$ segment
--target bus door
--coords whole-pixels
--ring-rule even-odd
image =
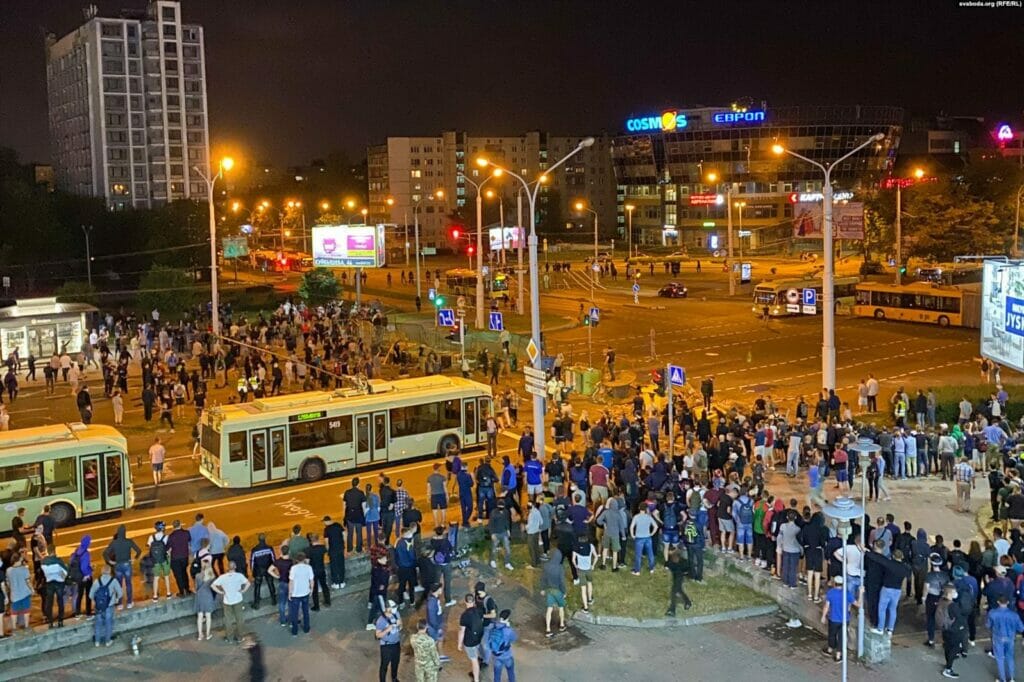
[[[250,447],[250,472],[252,485],[286,478],[287,474],[284,427],[269,428],[249,431]]]
[[[109,452],[104,455],[103,481],[104,491],[104,509],[120,509],[126,506],[125,492],[126,484],[124,480],[125,468],[125,460],[121,452]]]
[[[388,411],[374,412],[373,415],[372,423],[373,429],[373,437],[371,461],[386,461],[388,457],[388,444],[389,440],[388,427]]]
[[[103,454],[83,456],[79,459],[80,477],[82,484],[82,510],[83,514],[99,512],[105,509],[104,500],[103,469],[102,464]]]
[[[480,398],[476,400],[478,404],[477,410],[479,415],[478,438],[478,442],[483,443],[487,443],[487,417],[492,414],[491,409],[491,402],[489,398]],[[498,415],[494,415],[496,420]]]
[[[478,434],[480,426],[479,414],[477,410],[477,399],[465,399],[463,403],[463,444],[467,446],[477,444],[479,441]]]

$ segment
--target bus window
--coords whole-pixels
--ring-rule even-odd
[[[34,496],[34,489],[38,488],[41,481],[41,464],[37,463],[0,467],[0,502],[9,502],[26,499]]]
[[[460,412],[461,406],[461,400],[457,399],[453,399],[441,402],[441,418],[440,429],[457,429],[461,427],[461,416]]]
[[[83,466],[84,491],[83,500],[97,500],[99,497],[99,483],[97,457],[89,457],[83,459],[84,467]]]
[[[856,303],[862,305],[870,305],[871,301],[871,291],[865,290],[860,290],[856,292]]]
[[[221,434],[214,430],[212,426],[205,424],[200,424],[200,430],[201,448],[211,454],[215,460],[219,461],[221,453]]]
[[[122,461],[120,456],[107,456],[105,464],[106,468],[105,474],[106,478],[106,492],[108,497],[115,496],[120,496],[122,493]]]
[[[297,422],[289,424],[290,447],[292,451],[299,451],[332,445],[338,445],[352,442],[352,416],[342,416],[325,419],[321,419],[305,422]]]
[[[77,478],[75,469],[77,463],[74,457],[47,461],[43,463],[43,478],[45,487],[52,494],[71,492],[77,490]]]
[[[237,432],[228,433],[229,454],[229,462],[247,461],[248,457],[246,442],[246,433],[242,431]]]

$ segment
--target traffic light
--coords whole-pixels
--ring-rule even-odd
[[[433,300],[434,305],[438,308],[443,307],[445,301],[442,295],[438,294]]]
[[[589,315],[585,314],[583,317],[583,326],[590,326],[591,324],[591,319]]]
[[[471,245],[467,247],[467,254],[470,256],[474,255],[475,251],[475,247]]]
[[[450,231],[450,235],[452,240],[456,240],[460,239],[461,235],[461,230],[458,228],[452,228]]]
[[[902,276],[903,275],[907,274],[907,267],[904,265],[899,268],[899,272]]]

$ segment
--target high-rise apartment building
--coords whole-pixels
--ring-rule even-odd
[[[469,227],[474,227],[476,191],[473,185],[486,179],[492,171],[478,167],[476,159],[483,156],[532,182],[552,164],[574,149],[582,138],[577,136],[557,136],[533,131],[519,136],[471,136],[464,132],[446,131],[439,135],[426,137],[389,137],[384,144],[369,147],[367,155],[370,220],[405,225],[414,224],[414,209],[418,214],[421,246],[429,248],[449,247],[446,229],[452,222],[451,215],[457,211],[465,217]],[[611,160],[609,137],[597,137],[594,145],[583,150],[554,172],[542,188],[537,201],[538,225],[556,215],[562,222],[591,225],[590,218],[576,214],[572,204],[581,199],[598,214],[603,233],[610,234],[615,223],[616,187]],[[489,179],[484,189],[493,189],[503,202],[506,225],[516,225],[517,193],[522,187],[514,178],[506,177],[498,181]],[[524,228],[529,226],[528,202],[522,198]],[[443,190],[443,198],[436,199],[436,190]]]
[[[46,47],[49,121],[57,186],[65,191],[104,198],[109,208],[149,207],[180,199],[206,195],[206,186],[199,173],[208,174],[209,147],[204,39],[202,26],[183,24],[178,0],[153,0],[146,10],[125,10],[117,17],[98,17],[94,6],[86,10],[84,23],[60,39],[48,35]]]

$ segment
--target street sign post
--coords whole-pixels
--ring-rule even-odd
[[[600,318],[600,310],[597,306],[590,307],[589,314],[590,320],[594,323],[599,322]]]
[[[668,408],[668,448],[670,457],[674,452],[674,409],[672,393],[673,386],[682,388],[685,384],[685,368],[676,365],[668,364],[666,368],[665,382]]]
[[[634,305],[639,303],[638,297],[640,290],[640,285],[638,282],[634,282],[632,289],[634,301]]]
[[[438,322],[439,326],[451,327],[455,327],[455,317],[453,309],[438,309]]]
[[[434,288],[428,288],[428,300],[432,301],[435,299],[436,295],[436,289]]]
[[[498,311],[491,311],[489,315],[489,330],[499,332],[503,330],[503,314]]]
[[[817,314],[817,293],[815,289],[811,288],[804,288],[802,291],[802,313],[812,315]]]
[[[546,375],[545,370],[524,365],[523,370],[526,380],[535,379],[541,381],[546,381]]]
[[[683,367],[669,364],[668,369],[669,385],[681,388],[685,385],[685,370]]]
[[[538,397],[543,398],[547,397],[545,389],[536,386],[531,384],[525,384],[524,387],[527,392]]]
[[[526,349],[531,365],[537,366],[537,359],[539,354],[539,350],[536,345],[532,338],[531,338],[527,345]]]

